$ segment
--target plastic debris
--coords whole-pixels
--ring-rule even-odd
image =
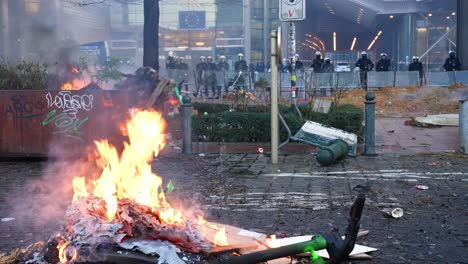
[[[436,162],[432,162],[427,164],[430,166],[438,166],[438,163]]]
[[[149,240],[126,239],[124,242],[117,244],[122,248],[129,250],[135,249],[147,255],[154,254],[159,255],[158,264],[168,263],[175,264],[182,264],[187,263],[181,259],[180,259],[177,253],[180,253],[180,251],[177,247],[170,243],[165,241]]]
[[[174,191],[175,187],[172,181],[173,180],[170,180],[167,185],[166,187],[166,191],[169,193],[172,193]]]
[[[256,149],[256,152],[260,154],[262,154],[264,151],[264,149],[260,147]]]
[[[386,215],[393,218],[401,218],[404,214],[404,212],[402,208],[385,208],[381,211]]]
[[[427,190],[430,188],[428,186],[422,185],[416,185],[415,188],[421,190]]]
[[[15,220],[15,218],[7,217],[9,218],[3,218],[2,217],[1,222],[9,222]]]
[[[200,153],[199,155],[200,157],[204,157],[206,155],[204,153]]]
[[[206,117],[209,115],[208,112],[204,112],[203,115]]]

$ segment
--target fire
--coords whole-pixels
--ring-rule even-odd
[[[166,127],[166,123],[160,113],[149,111],[139,111],[121,129],[124,134],[128,135],[129,141],[124,143],[125,147],[120,156],[117,149],[106,140],[94,142],[100,156],[97,161],[98,165],[102,170],[101,176],[92,183],[94,189],[89,193],[87,189],[84,178],[80,177],[75,177],[73,184],[75,193],[73,199],[77,199],[88,196],[91,192],[95,196],[102,198],[106,203],[106,216],[108,221],[112,221],[118,209],[118,200],[123,199],[128,199],[139,204],[147,206],[158,212],[161,219],[165,224],[179,226],[186,221],[183,216],[181,211],[170,207],[165,198],[163,191],[163,183],[162,178],[152,172],[151,163],[153,157],[157,156],[166,144],[164,132]]]
[[[86,189],[85,182],[85,178],[83,177],[75,177],[73,180],[73,186],[74,192],[73,201],[75,201],[81,198],[85,197],[89,195]]]
[[[72,66],[71,71],[72,73],[77,74],[81,72],[77,69],[79,68],[73,67]]]
[[[87,81],[80,79],[74,79],[73,81],[64,83],[61,87],[61,90],[79,90],[84,87],[85,87],[89,84]]]
[[[122,133],[128,137],[128,142],[124,142],[124,150],[120,153],[114,145],[110,144],[107,140],[95,141],[97,156],[95,160],[102,174],[96,179],[87,179],[83,177],[74,177],[73,182],[74,195],[73,201],[93,195],[105,201],[105,219],[110,222],[114,220],[119,209],[119,201],[124,199],[150,208],[153,212],[157,213],[160,223],[172,227],[183,228],[187,223],[192,223],[182,211],[172,207],[166,199],[163,189],[163,179],[152,171],[151,164],[153,158],[159,154],[166,144],[165,133],[166,123],[160,113],[148,110],[135,112],[132,118],[121,127]],[[225,246],[229,245],[226,233],[226,228],[207,222],[202,216],[198,216],[197,228],[208,241],[218,246]]]
[[[66,250],[67,251],[69,243],[68,241],[60,241],[57,246],[58,251],[58,255],[60,263],[66,263],[76,261],[78,258],[78,254],[77,250],[73,250],[73,255],[71,259],[69,261]]]
[[[267,240],[266,243],[270,248],[277,248],[281,246],[281,245],[277,240],[276,235],[272,235],[271,234],[270,239]]]
[[[61,88],[61,90],[73,90],[73,86],[72,83],[68,82],[64,84],[63,84]]]
[[[221,246],[225,246],[229,245],[228,241],[227,240],[225,229],[225,227],[220,227],[222,228],[219,228],[215,235],[214,240],[214,244],[217,245]]]

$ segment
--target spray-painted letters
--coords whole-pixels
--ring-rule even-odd
[[[53,96],[49,91],[46,96],[47,103],[49,108],[55,107],[75,117],[76,119],[76,113],[81,109],[87,111],[91,111],[93,107],[93,95],[72,95],[70,91],[60,91],[57,95]]]
[[[55,95],[48,93],[46,94],[47,106],[50,108],[57,108],[50,111],[42,122],[43,127],[52,124],[56,127],[52,134],[63,134],[68,137],[74,138],[81,141],[85,141],[80,136],[81,132],[79,130],[82,125],[86,123],[89,119],[88,117],[81,118],[77,117],[78,112],[81,110],[88,112],[93,109],[93,95],[86,94],[82,95],[74,95],[69,91],[62,91]]]

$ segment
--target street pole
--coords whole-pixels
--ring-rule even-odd
[[[244,6],[243,4],[244,9],[243,12],[244,18],[243,22],[244,30],[244,38],[245,44],[244,42],[245,56],[245,60],[247,63],[247,65],[249,65],[251,58],[251,7],[250,0],[244,0]]]
[[[263,23],[264,31],[264,39],[263,60],[263,64],[266,68],[268,58],[269,48],[268,44],[270,29],[270,0],[264,0],[264,25]]]
[[[371,93],[367,93],[365,99],[366,99],[365,106],[365,148],[364,155],[369,156],[373,156],[377,155],[375,151],[375,95]]]
[[[271,74],[272,78],[271,89],[271,147],[271,160],[272,164],[278,164],[279,133],[279,128],[278,105],[278,46],[277,41],[278,37],[278,31],[274,30],[271,33]]]
[[[296,72],[296,55],[295,57],[296,51],[296,34],[294,22],[290,22],[290,26],[289,45],[289,57],[291,64],[291,104],[293,108],[296,104],[296,83],[297,79]]]

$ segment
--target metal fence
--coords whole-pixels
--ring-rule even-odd
[[[255,84],[259,80],[263,79],[271,84],[271,73],[248,72],[240,73],[231,71],[225,72],[205,72],[200,76],[194,71],[171,70],[166,72],[161,72],[161,75],[173,79],[177,82],[185,81],[185,90],[204,92],[205,87],[207,82],[205,77],[211,74],[216,78],[215,86],[223,92],[229,91],[240,88],[255,92],[257,88]],[[371,88],[388,87],[415,86],[421,85],[446,87],[458,83],[468,84],[468,71],[444,72],[431,71],[426,73],[420,78],[419,72],[402,71],[380,72],[371,71],[367,73],[367,87]],[[328,90],[335,89],[352,89],[362,87],[360,72],[313,73],[309,71],[304,72],[298,72],[296,81],[297,95],[300,98],[307,98],[306,94],[307,90],[314,89]],[[290,73],[279,73],[279,85],[281,94],[289,94],[291,86],[291,77]]]

